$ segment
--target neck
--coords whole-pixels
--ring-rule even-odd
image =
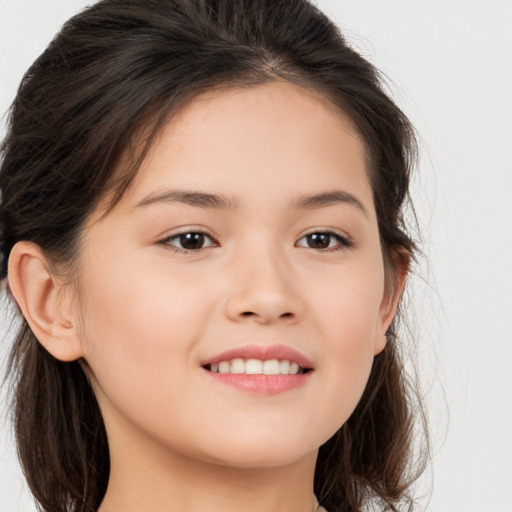
[[[310,512],[314,511],[313,481],[317,452],[311,453],[293,463],[274,467],[257,468],[249,467],[230,467],[189,457],[155,445],[150,441],[139,443],[125,443],[117,435],[110,438],[111,470],[107,492],[98,512],[133,512],[143,510],[155,512],[174,512],[186,510],[190,512],[280,512],[287,510],[298,512]]]

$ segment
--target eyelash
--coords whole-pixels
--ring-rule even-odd
[[[322,253],[329,252],[327,253],[340,251],[352,248],[354,246],[354,242],[349,238],[331,230],[325,230],[323,231],[314,231],[303,236],[300,240],[309,236],[321,234],[322,235],[327,235],[336,239],[339,243],[334,247],[322,249],[310,248],[315,251]],[[173,240],[178,239],[183,236],[190,234],[203,235],[213,240],[213,238],[204,231],[196,230],[189,230],[169,236],[157,243],[164,245],[175,252],[187,254],[195,252],[199,252],[215,246],[199,248],[201,249],[185,249],[174,246],[169,243]]]

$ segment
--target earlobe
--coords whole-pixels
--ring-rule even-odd
[[[46,259],[40,247],[34,243],[23,241],[16,244],[13,248],[9,259],[8,276],[10,290],[30,328],[41,344],[56,358],[63,361],[72,361],[82,357],[81,344],[70,314],[70,310],[61,293],[63,286],[51,272]]]
[[[394,269],[391,283],[386,286],[386,291],[379,310],[379,321],[377,328],[374,350],[374,355],[378,354],[385,348],[387,341],[387,332],[395,316],[400,299],[404,291],[410,263],[410,253],[404,248],[400,248],[395,252],[394,259]]]

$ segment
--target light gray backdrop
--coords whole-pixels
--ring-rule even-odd
[[[419,270],[429,283],[414,279],[414,317],[420,346],[421,366],[430,405],[434,445],[433,478],[424,478],[419,486],[426,490],[433,479],[432,498],[426,509],[436,512],[512,512],[512,373],[509,368],[512,355],[511,313],[512,309],[512,233],[511,225],[512,160],[512,0],[319,0],[317,4],[337,21],[353,44],[380,68],[392,82],[391,93],[417,126],[423,144],[419,177],[414,182],[413,192],[424,235],[424,249],[430,261]],[[7,111],[21,76],[66,19],[89,2],[82,0],[0,0],[0,113]],[[34,508],[21,477],[5,418],[5,400],[3,394],[0,443],[0,512],[33,512]],[[2,339],[7,328],[4,317],[0,316],[0,334]],[[0,353],[5,359],[7,341],[2,343]]]

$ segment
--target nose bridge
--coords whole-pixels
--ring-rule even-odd
[[[279,242],[260,232],[258,237],[254,237],[250,242],[238,248],[233,256],[235,261],[231,265],[232,288],[227,304],[227,314],[233,319],[252,319],[262,323],[268,323],[280,319],[290,321],[299,317],[301,313],[301,301],[296,288],[296,281],[293,275],[293,266]]]

